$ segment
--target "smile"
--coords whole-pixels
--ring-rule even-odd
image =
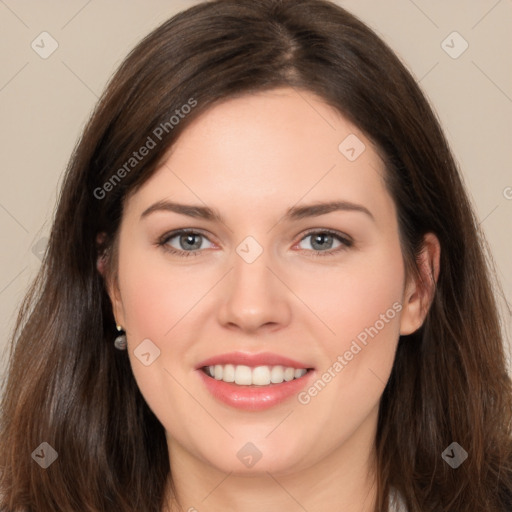
[[[301,378],[307,373],[308,369],[302,368],[285,367],[281,365],[267,366],[269,365],[253,367],[242,365],[225,364],[227,365],[212,365],[203,367],[202,370],[210,377],[228,383],[234,383],[239,386],[266,386],[274,384],[279,384]]]
[[[260,411],[274,407],[295,397],[313,381],[316,371],[309,363],[294,360],[280,355],[269,353],[254,354],[242,352],[233,352],[212,357],[203,361],[196,366],[195,374],[199,376],[202,385],[215,400],[231,407],[248,411]]]

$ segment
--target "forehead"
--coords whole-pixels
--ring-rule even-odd
[[[148,206],[149,202],[169,198],[197,203],[202,202],[218,208],[241,207],[244,211],[264,212],[260,209],[288,207],[300,201],[331,200],[342,199],[364,203],[378,209],[389,209],[391,199],[383,182],[384,166],[372,144],[365,135],[338,112],[313,93],[287,88],[282,88],[222,101],[203,113],[186,128],[167,155],[163,165],[133,196],[132,207],[140,211]]]

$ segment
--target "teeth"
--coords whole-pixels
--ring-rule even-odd
[[[252,385],[269,385],[271,381],[270,378],[270,368],[267,366],[262,366],[252,369]]]
[[[295,369],[294,374],[294,378],[299,378],[304,375],[305,371],[304,373],[302,369]]]
[[[290,367],[286,367],[284,371],[284,380],[286,381],[290,381],[294,379],[295,369]]]
[[[235,383],[239,385],[252,385],[252,372],[250,367],[242,365],[238,365],[235,369]]]
[[[235,366],[231,364],[226,364],[228,365],[224,365],[223,376],[222,380],[225,382],[235,382]]]
[[[224,365],[219,365],[209,366],[204,368],[205,372],[211,377],[225,382],[248,386],[253,385],[263,386],[271,384],[279,384],[285,381],[287,382],[302,377],[307,373],[307,369],[298,369],[290,367],[284,367],[279,365],[273,366],[259,366],[254,368],[244,365],[237,365],[228,364]]]
[[[271,372],[270,381],[273,383],[282,383],[284,379],[284,367],[282,366],[273,366]]]

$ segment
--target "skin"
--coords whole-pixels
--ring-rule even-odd
[[[383,183],[384,166],[370,142],[359,130],[312,93],[285,88],[223,101],[199,117],[183,133],[159,170],[126,202],[119,233],[118,280],[107,283],[117,322],[126,330],[131,367],[143,396],[166,430],[171,468],[181,510],[211,511],[240,510],[247,512],[316,511],[372,512],[375,498],[373,446],[380,398],[391,371],[399,335],[416,331],[422,324],[431,299],[431,290],[421,288],[411,279],[406,279],[399,240],[395,206]],[[349,347],[358,334],[374,324],[397,302],[402,308],[307,405],[293,398],[268,410],[257,412],[234,409],[213,399],[200,380],[194,367],[207,357],[237,350],[252,352],[269,351],[312,363],[319,378]],[[292,221],[281,220],[290,206],[341,199],[365,206],[375,218],[358,211],[339,211]],[[141,212],[161,199],[210,207],[222,214],[223,222],[193,218],[169,211],[157,211],[140,220]],[[168,253],[156,242],[163,234],[182,228],[198,229],[196,256],[185,257]],[[420,268],[428,282],[431,268],[437,281],[440,245],[433,234],[426,235]],[[335,237],[318,248],[306,231],[332,229],[353,240],[352,246],[322,257],[323,252],[343,246]],[[132,351],[147,337],[160,349],[160,356],[150,365],[144,367]],[[349,161],[337,147],[351,133],[365,143],[365,149],[355,161]],[[247,236],[253,236],[264,252],[249,264],[235,250]],[[236,455],[247,442],[252,442],[263,456],[252,468],[247,468]],[[177,235],[166,244],[182,251],[192,251]],[[177,503],[168,501],[169,510],[180,510]]]

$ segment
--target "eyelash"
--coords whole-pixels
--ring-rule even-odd
[[[185,257],[200,255],[201,250],[187,251],[178,250],[167,245],[170,240],[178,236],[185,234],[192,234],[201,236],[208,239],[205,234],[201,233],[200,231],[189,229],[182,229],[165,234],[157,241],[156,245],[165,251],[172,254]],[[312,230],[307,232],[299,241],[300,242],[309,236],[316,234],[324,234],[331,235],[343,244],[335,249],[331,249],[327,251],[304,250],[312,252],[313,257],[322,257],[334,255],[353,246],[353,241],[342,235],[339,232],[327,229],[322,230]]]

